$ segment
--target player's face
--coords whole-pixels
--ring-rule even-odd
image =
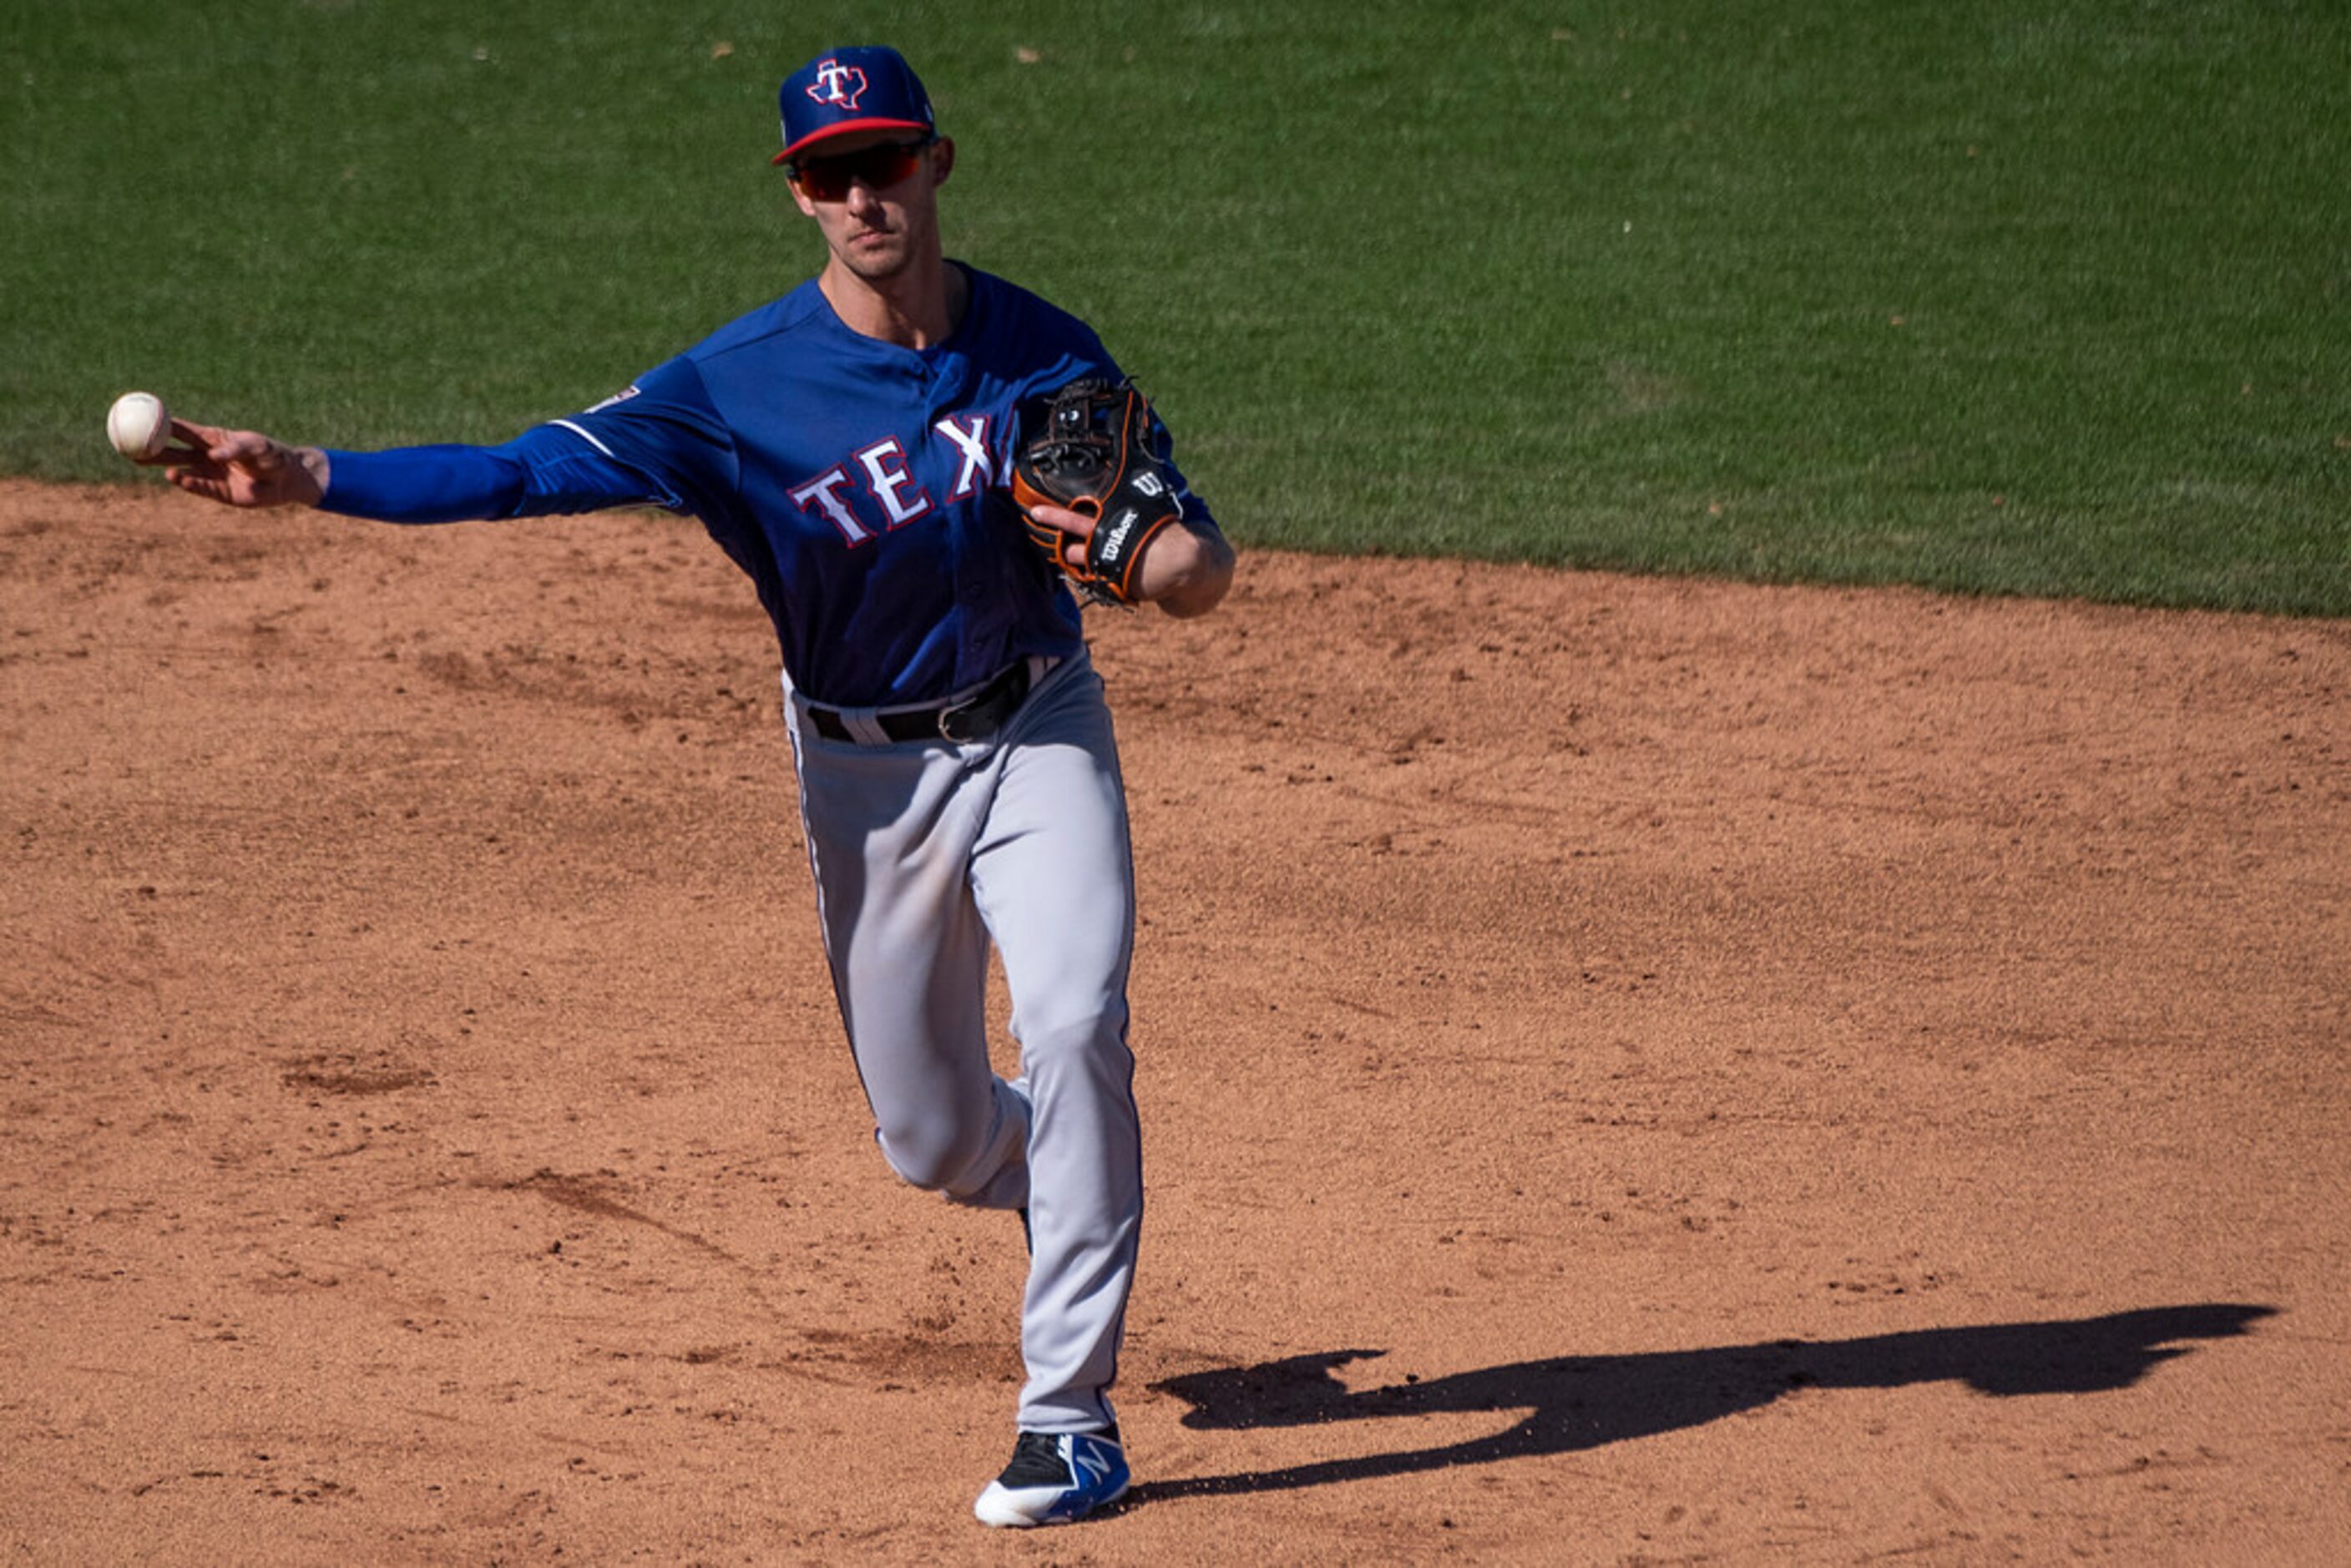
[[[920,138],[906,131],[872,131],[844,135],[826,142],[824,157],[805,160],[790,183],[797,205],[818,224],[835,259],[862,279],[878,283],[900,275],[914,260],[937,246],[935,193],[952,167],[954,145],[945,138],[919,146]]]

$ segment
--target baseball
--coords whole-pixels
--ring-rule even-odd
[[[107,429],[110,444],[126,457],[137,461],[154,458],[169,444],[172,423],[166,407],[157,396],[142,392],[130,392],[118,398],[108,412]]]

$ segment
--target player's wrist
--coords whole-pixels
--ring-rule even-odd
[[[1150,543],[1139,566],[1141,577],[1140,601],[1155,603],[1165,612],[1178,619],[1204,615],[1217,608],[1230,589],[1236,562],[1230,545],[1219,534],[1181,522],[1162,531]]]
[[[290,455],[295,464],[308,476],[309,495],[289,497],[315,507],[323,503],[331,487],[333,465],[327,451],[315,445],[293,448]]]

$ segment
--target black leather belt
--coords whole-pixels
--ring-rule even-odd
[[[1031,690],[1031,659],[1024,658],[1013,663],[967,700],[955,706],[875,712],[872,719],[891,743],[903,743],[943,740],[959,743],[986,739],[1011,717]],[[810,704],[807,713],[818,734],[836,741],[859,741],[841,711]]]

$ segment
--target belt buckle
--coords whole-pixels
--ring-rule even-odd
[[[957,727],[959,721],[974,714],[987,706],[987,698],[983,695],[963,705],[939,709],[936,717],[936,727],[940,738],[953,744],[962,744],[983,738],[985,732],[959,732]]]
[[[1032,683],[1028,677],[1028,664],[1016,662],[965,704],[939,710],[935,721],[940,738],[957,744],[982,739],[996,731],[1026,696]],[[988,716],[986,727],[958,734],[956,721],[983,713]]]

